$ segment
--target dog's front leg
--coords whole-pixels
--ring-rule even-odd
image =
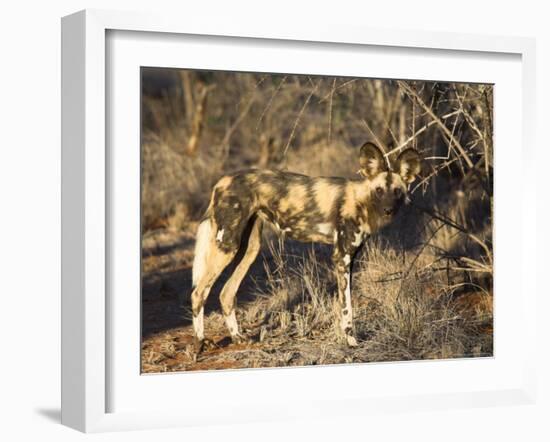
[[[351,264],[355,251],[336,243],[334,250],[333,257],[338,288],[338,298],[341,312],[340,321],[341,330],[349,347],[354,347],[358,345],[353,333],[353,318],[351,296]]]

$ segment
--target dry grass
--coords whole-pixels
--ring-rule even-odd
[[[419,250],[399,251],[392,249],[379,238],[369,241],[355,266],[353,278],[353,299],[355,331],[360,346],[349,349],[339,337],[338,310],[328,251],[325,247],[312,247],[306,251],[297,243],[282,244],[272,237],[262,258],[256,263],[263,266],[263,273],[253,281],[249,277],[245,301],[239,304],[236,316],[252,342],[245,345],[234,345],[229,342],[223,319],[218,309],[214,307],[206,317],[206,332],[219,345],[194,360],[190,345],[192,338],[189,307],[185,305],[183,313],[188,325],[151,335],[143,342],[143,372],[315,365],[358,362],[391,361],[492,356],[492,294],[476,281],[463,283],[462,272],[435,265],[441,257],[426,250],[418,255]]]
[[[162,74],[176,80],[158,95],[145,90],[143,105],[142,165],[143,271],[143,334],[142,371],[152,372],[303,365],[492,356],[492,88],[485,85],[431,83],[272,75],[190,72],[182,76],[173,71]],[[230,344],[216,297],[225,274],[214,289],[207,304],[206,333],[218,344],[194,360],[190,348],[192,333],[189,308],[190,274],[196,224],[207,204],[212,185],[223,173],[255,166],[281,167],[311,175],[356,176],[358,145],[368,138],[377,140],[392,156],[409,145],[418,149],[426,160],[422,178],[412,186],[412,203],[392,227],[370,238],[354,266],[353,285],[354,327],[360,345],[352,350],[341,342],[337,320],[335,289],[328,247],[279,241],[267,231],[261,257],[257,259],[239,292],[238,319],[253,342],[241,345]],[[194,110],[206,86],[209,91],[199,116]]]

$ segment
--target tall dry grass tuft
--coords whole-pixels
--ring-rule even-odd
[[[471,312],[467,315],[461,313],[456,290],[450,280],[457,273],[450,271],[444,266],[433,266],[438,260],[438,256],[428,252],[420,254],[413,252],[388,253],[388,247],[373,241],[362,259],[356,278],[356,282],[360,296],[367,300],[366,309],[359,309],[359,314],[365,315],[364,320],[358,319],[358,335],[364,337],[368,343],[365,350],[371,360],[402,360],[484,356],[492,354],[492,336],[485,333],[482,326],[492,325],[492,302],[485,311]],[[491,293],[483,291],[483,295],[492,301]]]

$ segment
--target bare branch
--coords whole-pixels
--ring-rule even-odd
[[[257,130],[262,121],[265,116],[265,115],[272,105],[274,99],[282,87],[285,82],[286,82],[287,76],[285,75],[280,82],[271,96],[266,106],[263,110],[255,129]]]
[[[333,80],[330,96],[329,106],[328,119],[328,130],[327,143],[330,144],[331,142],[332,122],[333,97],[335,89],[336,79],[335,77]]]
[[[191,135],[188,142],[187,149],[187,153],[192,156],[196,155],[198,147],[204,124],[204,119],[206,108],[207,97],[209,92],[217,86],[215,85],[208,86],[203,86],[200,91],[197,104],[193,114],[191,129]]]
[[[462,157],[468,166],[469,168],[473,167],[473,163],[460,143],[449,129],[445,125],[441,119],[434,113],[430,106],[427,105],[422,99],[406,82],[402,81],[398,81],[399,86],[402,88],[409,97],[417,102],[436,123],[441,130],[451,142],[451,144],[458,152]]]
[[[350,80],[345,82],[336,87],[335,89],[328,94],[321,98],[318,102],[319,104],[325,101],[331,97],[335,91],[336,91],[357,81],[359,79],[352,79]]]
[[[387,151],[387,146],[382,141],[376,134],[364,118],[362,121],[375,140],[378,145],[382,150]]]
[[[294,136],[295,132],[296,129],[301,117],[311,98],[314,94],[318,88],[321,83],[322,80],[319,80],[319,81],[314,87],[306,99],[295,121],[290,135],[286,145],[283,151],[283,156],[286,156],[287,151]]]
[[[402,143],[400,145],[385,153],[385,156],[390,156],[390,155],[403,149],[409,144],[416,139],[416,137],[425,131],[430,127],[438,123],[436,122],[438,121],[432,120],[417,131]],[[452,116],[459,114],[460,110],[452,112],[441,117],[442,121]]]

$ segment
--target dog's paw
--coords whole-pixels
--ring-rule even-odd
[[[211,349],[217,348],[217,346],[212,340],[205,338],[201,339],[195,338],[193,342],[193,348],[194,358],[196,362],[196,360],[198,355],[203,352],[209,350],[213,350]]]

